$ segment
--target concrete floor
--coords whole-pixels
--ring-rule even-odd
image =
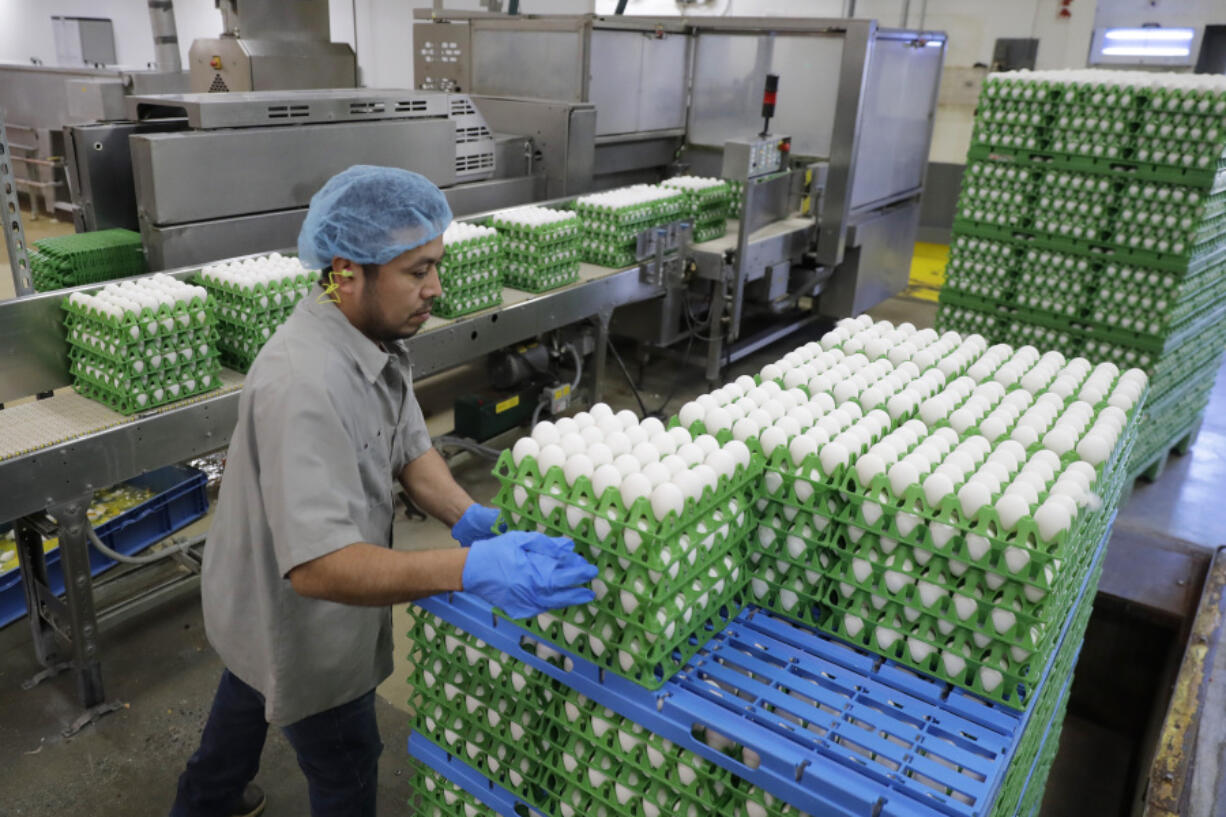
[[[0,815],[56,814],[83,808],[94,817],[135,817],[164,814],[173,798],[176,778],[196,744],[221,667],[204,636],[198,598],[192,595],[102,635],[103,665],[110,696],[126,706],[68,740],[59,735],[78,715],[71,678],[60,677],[24,692],[20,683],[38,671],[22,621],[0,632]],[[1170,531],[1206,547],[1217,543],[1216,509],[1204,500],[1226,483],[1226,379],[1220,377],[1209,414],[1220,418],[1206,425],[1192,454],[1174,461],[1159,483],[1138,488],[1119,523]],[[379,689],[378,712],[386,748],[381,764],[380,812],[388,815],[411,814],[410,762],[404,749],[409,723],[403,644],[397,643],[397,670]],[[307,814],[305,785],[287,742],[278,734],[270,734],[258,780],[270,795],[269,817]],[[420,397],[435,434],[451,428],[446,396],[480,381],[481,372],[469,368],[419,385]],[[395,547],[412,549],[453,545],[442,524],[398,519],[395,528]],[[462,454],[453,461],[453,472],[478,500],[488,500],[496,488],[487,463]],[[935,304],[896,298],[871,311],[874,317],[931,326]],[[1079,803],[1077,814],[1102,814],[1078,795],[1080,774],[1059,783],[1044,814],[1062,814],[1059,803]],[[752,372],[810,337],[799,333],[733,366],[729,377]],[[1093,725],[1079,730],[1072,718],[1066,734],[1067,750],[1097,756],[1108,737],[1095,734]],[[677,376],[668,365],[648,369],[645,400],[655,406]],[[614,361],[609,360],[607,400],[617,408],[637,408]],[[706,389],[696,366],[682,373],[671,409]],[[396,631],[404,632],[405,608],[395,610]]]

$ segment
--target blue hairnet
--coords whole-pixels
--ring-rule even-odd
[[[298,240],[299,257],[308,268],[321,269],[331,267],[333,257],[342,257],[359,264],[383,264],[440,236],[453,218],[444,196],[437,186],[420,174],[397,168],[363,165],[355,165],[330,178],[312,198]]]

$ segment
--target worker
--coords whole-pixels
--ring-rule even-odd
[[[392,168],[353,166],[330,179],[313,197],[298,240],[302,263],[322,270],[320,282],[269,340],[247,374],[203,562],[202,595],[206,634],[225,665],[200,744],[179,780],[173,816],[260,815],[267,799],[254,782],[269,722],[283,729],[306,776],[312,816],[374,815],[378,758],[382,749],[375,717],[374,688],[392,672],[391,606],[450,590],[471,592],[516,618],[595,598],[586,586],[597,570],[573,551],[573,541],[532,532],[496,532],[497,511],[478,504],[459,486],[432,444],[411,383],[412,358],[403,343],[423,326],[441,289],[437,269],[451,212],[441,190],[419,174]],[[417,506],[448,525],[462,547],[411,552],[390,549],[396,479]]]

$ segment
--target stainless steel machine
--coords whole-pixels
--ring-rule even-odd
[[[192,92],[210,92],[337,88],[351,88],[357,85],[356,55],[349,44],[330,41],[329,0],[294,0],[292,5],[274,0],[216,0],[224,23],[221,37],[194,40],[189,51]]]
[[[421,10],[415,29],[415,75],[418,87],[467,90],[495,130],[539,134],[551,105],[589,103],[596,109],[591,172],[592,189],[655,181],[682,171],[745,181],[744,215],[727,239],[693,247],[695,267],[657,300],[618,311],[613,330],[654,347],[670,347],[701,333],[707,337],[707,376],[715,380],[724,365],[822,317],[857,314],[904,289],[915,239],[945,45],[943,34],[879,28],[872,20],[756,18],[517,17]],[[769,174],[727,164],[727,151],[759,139],[761,88],[767,74],[780,76],[775,129],[790,136],[790,155]],[[569,193],[565,172],[545,157],[550,195]]]

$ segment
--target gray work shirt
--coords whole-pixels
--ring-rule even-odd
[[[205,549],[201,588],[207,637],[231,672],[264,695],[266,719],[282,726],[360,697],[392,672],[391,608],[361,607],[307,598],[294,591],[287,576],[292,568],[360,541],[390,548],[397,474],[432,445],[411,386],[411,359],[402,343],[385,344],[387,353],[355,329],[332,302],[317,303],[321,290],[317,285],[269,340],[249,370],[240,399],[237,424],[230,444],[218,503]]]

